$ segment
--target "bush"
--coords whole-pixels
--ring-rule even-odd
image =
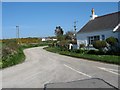
[[[107,54],[102,51],[93,50],[89,50],[87,53],[87,54],[100,55],[104,55]]]
[[[5,40],[3,44],[2,51],[2,59],[5,58],[6,58],[10,55],[11,55],[15,54],[18,50],[19,45],[18,45],[16,40],[12,39],[8,39],[10,40]]]
[[[86,53],[89,54],[95,54],[96,53],[95,50],[90,50]]]
[[[85,50],[83,49],[75,49],[73,50],[72,51],[72,52],[84,54],[82,53],[85,53]]]
[[[114,46],[117,41],[117,39],[113,37],[110,37],[106,39],[106,42],[109,44],[113,46],[113,44]]]
[[[80,48],[84,48],[85,46],[85,44],[80,44]]]
[[[104,48],[108,46],[107,45],[105,41],[96,41],[93,43],[93,47],[100,50],[101,51],[103,51]]]
[[[14,55],[8,54],[6,58],[2,58],[2,67],[0,68],[4,68],[15,65],[24,61],[25,60],[25,56],[23,52],[22,48],[19,47],[17,51],[17,53],[12,54]]]
[[[105,62],[109,63],[116,64],[120,65],[120,63],[118,59],[120,56],[108,55],[94,55],[84,54],[86,53],[83,54],[77,53],[66,51],[62,51],[58,48],[52,47],[48,47],[44,49],[46,49],[46,50],[51,52],[58,53],[64,55],[70,56],[73,57],[86,59],[98,61]],[[100,51],[96,51],[92,50],[88,53],[94,53],[95,51],[95,53]],[[80,50],[79,49],[79,51],[80,51]]]
[[[108,53],[113,54],[120,53],[120,43],[118,43],[118,39],[113,37],[110,37],[106,39],[106,41],[108,44],[107,48],[108,46]]]
[[[58,46],[61,50],[62,51],[68,50],[68,42],[65,40],[63,40],[59,42],[58,45]]]
[[[17,50],[19,46],[17,43],[18,42],[14,39],[8,39],[10,40],[6,40],[4,43],[6,48],[7,47],[13,50]]]

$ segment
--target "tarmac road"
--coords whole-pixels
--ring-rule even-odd
[[[78,80],[88,79],[93,78],[100,78],[106,81],[112,85],[116,87],[118,87],[118,75],[119,77],[118,70],[118,66],[116,65],[102,63],[88,60],[75,58],[70,57],[57,54],[49,52],[45,50],[43,50],[43,47],[35,47],[37,48],[32,48],[24,50],[24,52],[26,56],[26,61],[21,64],[16,65],[2,70],[2,88],[43,88],[45,83],[68,82]]]

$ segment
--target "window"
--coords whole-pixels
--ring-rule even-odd
[[[89,44],[93,44],[94,41],[100,40],[100,36],[98,35],[96,36],[92,36],[88,37]]]
[[[100,40],[100,37],[98,36],[94,36],[94,41]]]
[[[105,35],[102,35],[102,40],[105,40]]]

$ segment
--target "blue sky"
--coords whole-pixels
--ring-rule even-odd
[[[99,16],[111,13],[118,11],[118,3],[116,2],[94,2],[3,2],[2,5],[2,30],[3,38],[15,38],[16,36],[16,25],[19,25],[20,29],[20,37],[38,37],[53,36],[54,34],[55,27],[59,25],[63,28],[64,32],[71,31],[69,30],[73,30],[74,21],[77,20],[77,31],[84,25],[89,21],[91,13],[91,9],[93,8],[95,9],[95,13]]]

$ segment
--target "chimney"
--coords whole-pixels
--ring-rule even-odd
[[[92,11],[92,15],[95,15],[94,8],[92,8],[91,13]]]
[[[92,13],[91,17],[90,15],[91,19],[89,20],[94,20],[97,16],[96,14],[95,16],[95,11],[93,7],[91,11]]]

